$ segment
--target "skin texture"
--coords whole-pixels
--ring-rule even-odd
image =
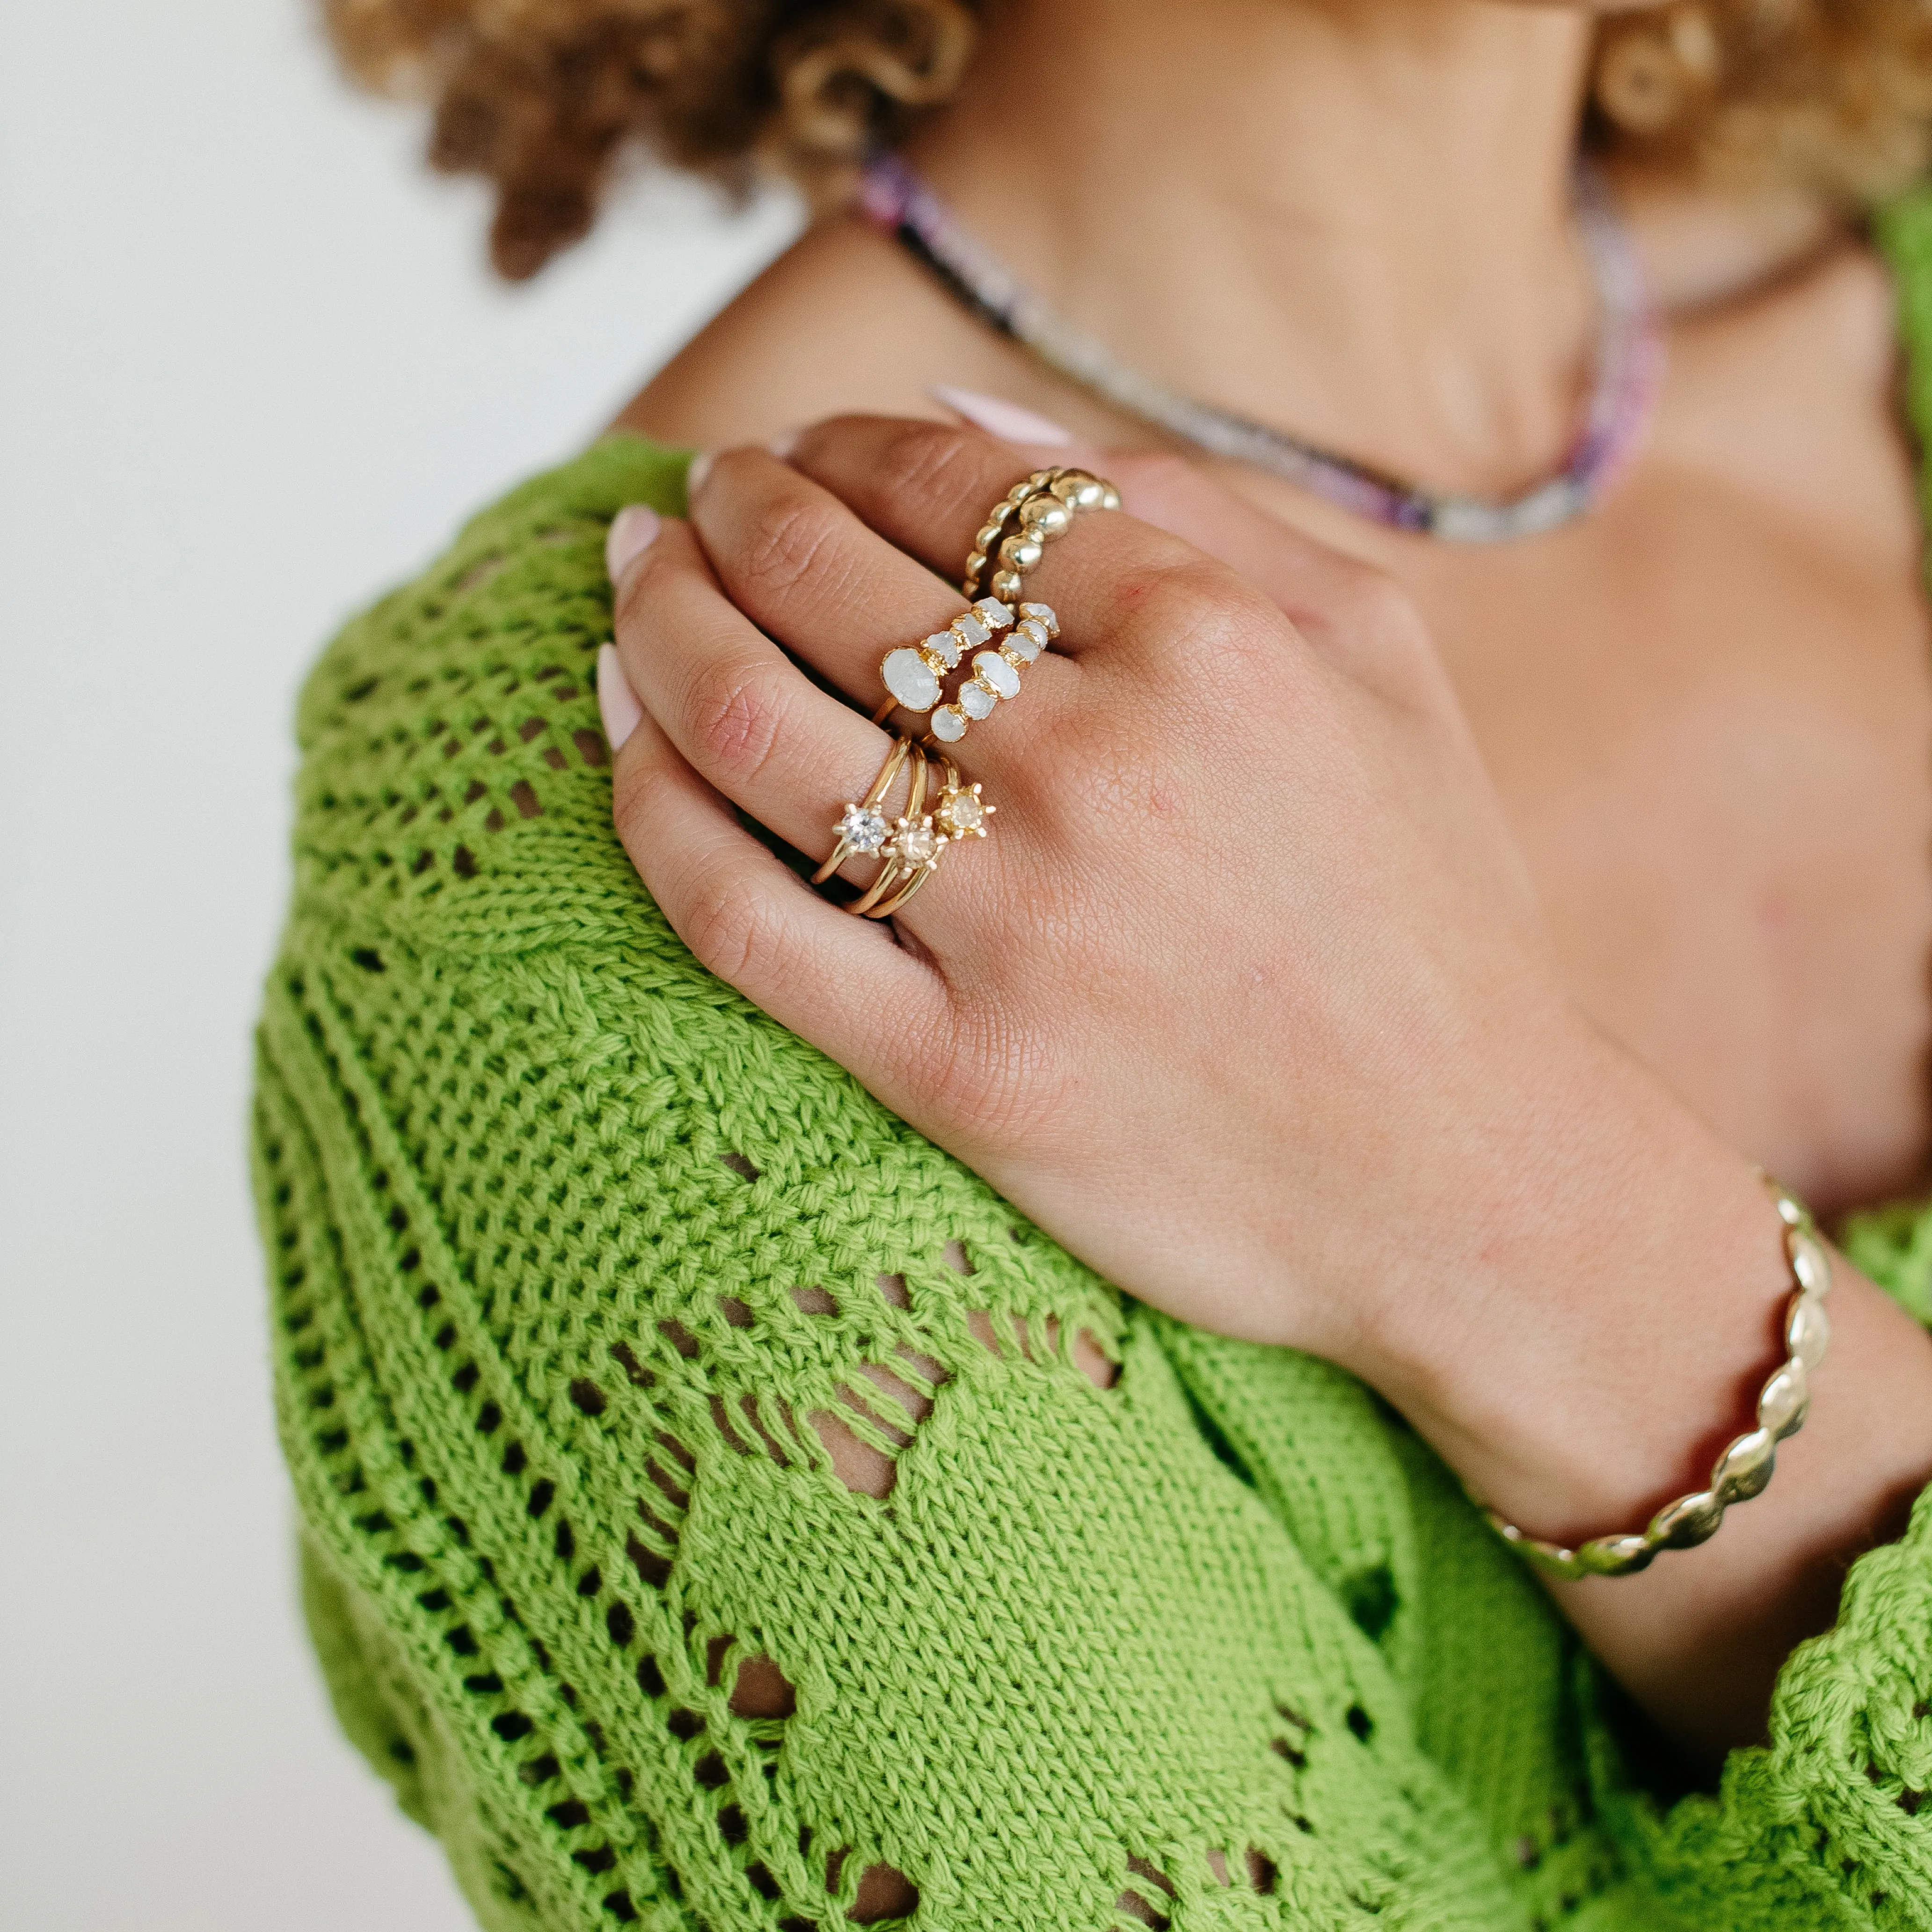
[[[1888,291],[1872,259],[1802,209],[1688,203],[1630,183],[1630,201],[1674,316],[1672,377],[1642,458],[1597,515],[1535,542],[1466,552],[1364,526],[1262,478],[1148,453],[1146,435],[1034,372],[873,237],[842,222],[815,230],[640,397],[628,422],[719,448],[844,407],[929,416],[934,381],[1010,396],[1100,448],[1132,514],[1085,520],[1032,579],[1066,634],[961,757],[1003,810],[992,839],[958,854],[889,933],[829,908],[735,824],[727,799],[813,856],[883,755],[884,736],[788,664],[775,640],[867,710],[880,654],[961,608],[940,579],[1030,454],[973,433],[849,420],[711,465],[686,524],[668,524],[621,575],[616,645],[644,712],[616,761],[618,825],[647,883],[698,955],[1130,1290],[1195,1322],[1328,1354],[1397,1402],[1466,1480],[1539,1534],[1634,1528],[1747,1423],[1786,1282],[1756,1160],[1831,1210],[1910,1186],[1925,1166],[1932,721],[1910,479],[1893,414]],[[1202,0],[1184,37],[1153,0],[1071,0],[1051,14],[1016,4],[988,49],[1053,141],[1051,164],[967,100],[922,141],[921,165],[1042,291],[1142,367],[1400,472],[1465,489],[1510,490],[1548,468],[1568,437],[1588,356],[1588,294],[1564,214],[1585,35],[1570,13],[1445,0]],[[1838,1576],[1932,1474],[1932,1343],[1842,1266],[1832,1359],[1769,1496],[1640,1578],[1558,1592],[1585,1637],[1672,1733],[1700,1753],[1756,1735],[1777,1661],[1832,1614]]]

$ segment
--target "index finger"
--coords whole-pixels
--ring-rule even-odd
[[[849,416],[824,422],[798,434],[784,452],[787,462],[842,500],[860,519],[893,545],[959,584],[994,511],[1030,472],[1014,448],[978,431],[921,420]],[[1064,620],[1058,651],[1076,658],[1100,644],[1114,650],[1135,628],[1130,621],[1155,579],[1220,568],[1193,545],[1118,508],[1073,516],[1063,538],[1050,536],[1041,543],[1037,566],[1015,594],[986,573],[981,586],[1007,601],[1046,602]]]

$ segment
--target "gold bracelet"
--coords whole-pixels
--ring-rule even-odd
[[[1785,1255],[1796,1286],[1786,1305],[1784,1329],[1787,1358],[1764,1384],[1756,1408],[1756,1427],[1734,1439],[1717,1459],[1707,1489],[1678,1498],[1658,1511],[1642,1533],[1596,1538],[1574,1550],[1532,1538],[1474,1498],[1493,1529],[1543,1573],[1568,1580],[1631,1575],[1647,1568],[1660,1551],[1701,1545],[1716,1532],[1729,1506],[1761,1494],[1773,1475],[1777,1443],[1798,1432],[1809,1406],[1809,1378],[1824,1359],[1830,1335],[1825,1300],[1832,1285],[1831,1261],[1808,1210],[1792,1194],[1762,1174],[1783,1226]]]

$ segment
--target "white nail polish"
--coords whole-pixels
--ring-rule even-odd
[[[928,395],[969,422],[1002,440],[1034,446],[1066,447],[1076,440],[1070,432],[1048,419],[1010,401],[950,386],[936,385],[928,388]]]
[[[599,649],[597,662],[596,689],[601,718],[607,740],[614,755],[632,734],[644,716],[643,708],[624,673],[614,646],[607,644]]]
[[[694,499],[711,469],[714,459],[712,452],[701,450],[694,454],[688,468],[686,481],[686,490],[687,502]]]

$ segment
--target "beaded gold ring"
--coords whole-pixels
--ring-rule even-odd
[[[987,593],[1010,604],[1018,602],[1024,578],[1040,562],[1045,545],[1065,535],[1079,512],[1120,508],[1120,493],[1109,483],[1082,470],[1062,467],[1040,470],[1018,482],[990,514],[975,537],[974,548],[966,560],[962,592],[970,601]]]
[[[1574,1550],[1531,1537],[1474,1498],[1491,1527],[1543,1574],[1564,1580],[1631,1575],[1647,1568],[1661,1550],[1693,1548],[1714,1536],[1730,1506],[1762,1493],[1774,1474],[1777,1444],[1800,1430],[1808,1408],[1810,1376],[1822,1364],[1829,1341],[1829,1324],[1825,1304],[1832,1282],[1832,1262],[1809,1211],[1797,1198],[1762,1174],[1782,1224],[1786,1258],[1796,1287],[1786,1306],[1783,1332],[1788,1358],[1763,1384],[1756,1404],[1755,1428],[1732,1440],[1715,1460],[1707,1489],[1678,1498],[1658,1511],[1642,1532],[1593,1538]]]

